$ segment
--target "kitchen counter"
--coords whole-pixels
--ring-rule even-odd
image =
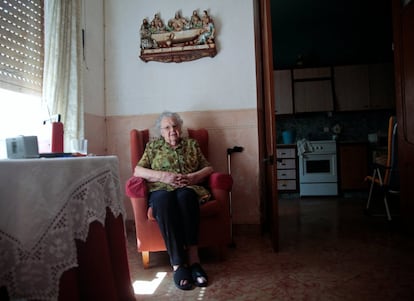
[[[367,144],[368,146],[369,142],[366,140],[338,140],[337,142],[340,144]]]
[[[340,189],[341,191],[354,190],[366,190],[368,187],[364,180],[368,173],[370,159],[369,158],[369,142],[353,142],[349,141],[347,142],[340,142],[338,146],[338,163]]]

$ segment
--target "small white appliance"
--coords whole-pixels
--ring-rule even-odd
[[[37,136],[17,136],[19,137],[7,138],[6,137],[7,157],[10,159],[37,158],[39,157],[38,143]]]

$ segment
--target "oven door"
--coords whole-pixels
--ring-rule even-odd
[[[337,182],[337,162],[336,154],[320,154],[306,153],[299,157],[299,177],[300,183],[326,183]]]

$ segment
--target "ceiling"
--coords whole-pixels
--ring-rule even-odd
[[[285,69],[295,67],[299,55],[303,58],[304,66],[321,66],[378,62],[388,61],[392,60],[392,37],[391,0],[271,0],[271,9],[274,62],[274,69]]]

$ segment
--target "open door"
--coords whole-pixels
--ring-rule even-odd
[[[256,22],[255,27],[256,31],[257,67],[258,113],[260,176],[261,221],[262,231],[269,233],[274,252],[279,250],[279,234],[278,201],[276,171],[276,162],[275,158],[276,152],[276,134],[273,79],[273,58],[270,7],[270,0],[260,0],[255,2],[255,18]]]
[[[414,233],[414,183],[413,179],[414,171],[414,120],[411,113],[414,112],[414,9],[414,0],[393,0],[393,25],[394,47],[395,80],[396,92],[396,105],[398,128],[398,148],[399,152],[398,159],[400,174],[400,195],[401,213],[404,224],[410,232]]]

